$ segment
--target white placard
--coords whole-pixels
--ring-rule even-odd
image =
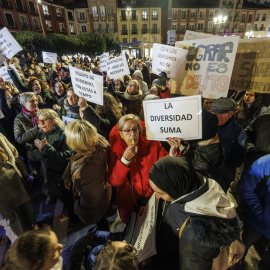
[[[168,78],[175,78],[177,75],[186,58],[186,56],[188,52],[187,50],[178,48],[171,46],[160,44],[154,43],[153,46],[152,68],[152,72],[156,74],[160,74],[162,71],[166,72]]]
[[[0,77],[1,77],[3,78],[5,82],[9,82],[13,83],[13,82],[8,73],[8,67],[6,66],[2,67],[0,69]]]
[[[203,32],[198,32],[187,30],[186,31],[184,36],[184,40],[191,40],[202,39],[207,38],[216,37],[215,35],[202,33]]]
[[[7,28],[6,27],[1,30],[0,31],[0,54],[3,55],[9,59],[10,59],[16,54],[23,49],[21,47],[19,44],[14,38]]]
[[[42,52],[43,62],[46,63],[56,64],[57,60],[57,55],[56,53],[46,52],[42,51],[44,52]]]
[[[20,80],[21,78],[21,77],[16,68],[14,64],[9,65],[11,66],[14,71],[17,75]]]
[[[107,63],[109,55],[109,53],[105,53],[101,55],[100,58],[100,70],[103,71],[107,71]]]
[[[78,96],[83,97],[88,101],[98,104],[103,106],[103,76],[98,75],[77,69],[73,67],[69,66],[70,73],[72,82],[72,84],[74,91]]]
[[[216,99],[222,97],[227,97],[231,77],[236,55],[238,44],[240,37],[238,36],[232,36],[228,37],[219,37],[203,39],[180,41],[175,43],[175,46],[189,50],[184,64],[180,70],[176,79],[176,89],[171,88],[171,93],[186,95],[193,95],[196,90],[202,90],[204,98],[211,98]]]
[[[147,140],[153,140],[166,141],[166,138],[171,137],[193,140],[202,138],[202,128],[201,105],[201,98],[200,94],[195,96],[183,97],[155,100],[151,100],[143,101],[144,114],[145,118]]]
[[[112,79],[126,75],[130,74],[130,72],[125,55],[120,55],[122,56],[116,57],[107,61],[107,72],[108,76]]]

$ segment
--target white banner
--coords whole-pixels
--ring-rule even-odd
[[[231,77],[236,55],[238,44],[240,37],[238,36],[232,36],[228,37],[219,37],[203,39],[181,41],[176,42],[175,46],[189,50],[184,64],[180,70],[176,79],[175,87],[171,87],[171,92],[175,94],[189,95],[193,95],[196,90],[202,90],[204,98],[211,98],[216,99],[222,97],[227,97]]]
[[[7,28],[4,28],[0,30],[0,54],[3,55],[9,59],[10,59],[16,54],[23,49],[21,47],[19,44],[14,38]]]
[[[186,31],[184,36],[184,40],[193,40],[200,39],[209,38],[213,37],[212,38],[216,37],[215,35],[202,33],[203,32],[198,32],[187,30]]]
[[[100,58],[100,70],[103,71],[107,71],[107,62],[109,57],[109,53],[105,53],[101,55]]]
[[[168,78],[175,78],[177,75],[186,58],[186,56],[188,52],[187,50],[165,45],[154,43],[153,46],[152,68],[152,72],[156,74],[160,74],[162,71],[166,72]]]
[[[9,65],[11,66],[14,71],[17,75],[20,80],[21,78],[21,77],[16,68],[14,64]]]
[[[120,55],[122,56],[116,57],[107,61],[107,72],[108,76],[112,79],[126,75],[130,74],[130,72],[125,55]]]
[[[84,71],[77,69],[73,67],[69,66],[72,83],[72,84],[74,91],[78,96],[86,98],[87,101],[92,102],[96,104],[103,105],[103,77],[99,75],[97,75]]]
[[[56,53],[46,52],[43,51],[42,54],[44,64],[45,63],[55,64],[57,61],[57,55]]]
[[[143,101],[144,114],[145,118],[147,140],[153,140],[166,141],[166,138],[171,137],[193,140],[197,139],[201,139],[202,135],[201,101],[201,95],[195,96],[183,97],[155,100],[151,100]]]
[[[5,82],[9,82],[13,83],[13,82],[8,73],[8,67],[6,66],[2,67],[0,69],[0,77],[1,77],[3,78]]]

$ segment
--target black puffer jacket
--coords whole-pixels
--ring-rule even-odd
[[[211,270],[213,259],[217,257],[221,247],[228,246],[239,237],[240,231],[240,225],[233,204],[227,199],[225,194],[219,185],[211,179],[204,178],[204,183],[200,188],[189,194],[171,203],[168,203],[163,211],[163,219],[161,225],[157,224],[158,233],[157,240],[157,249],[158,255],[154,260],[155,269],[168,269],[172,270],[176,269],[187,270]],[[190,217],[192,217],[183,230],[181,238],[179,240],[179,231],[185,220]]]

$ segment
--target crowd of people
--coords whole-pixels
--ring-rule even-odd
[[[6,254],[3,269],[45,270],[54,269],[182,269],[212,269],[214,259],[218,257],[223,247],[228,247],[241,236],[246,248],[242,258],[237,264],[243,263],[250,247],[262,238],[267,238],[268,244],[258,266],[260,270],[270,270],[270,109],[263,102],[262,95],[248,90],[239,99],[240,92],[229,98],[210,99],[202,98],[202,138],[198,140],[185,140],[181,138],[167,138],[166,142],[147,140],[143,109],[143,100],[172,98],[178,96],[171,93],[171,82],[163,71],[159,76],[151,72],[151,58],[132,58],[126,55],[131,74],[112,79],[99,69],[99,58],[93,59],[79,55],[59,58],[56,64],[44,64],[36,54],[21,53],[7,61],[9,76],[13,82],[6,82],[0,76],[0,106],[1,110],[0,129],[0,222],[12,244]],[[124,233],[112,233],[107,218],[109,210],[116,205],[121,222],[128,225],[132,212],[141,214],[149,199],[154,193],[158,201],[156,243],[157,255],[138,265],[135,248],[124,240]],[[95,225],[87,235],[80,239],[61,254],[63,246],[59,243],[56,235],[48,225],[37,229],[31,195],[31,182],[40,179],[47,206],[60,200],[64,206],[60,221],[69,220],[70,224],[83,223],[87,225]],[[94,104],[77,95],[72,87],[69,66],[74,67],[103,76],[104,106]],[[239,205],[237,209],[227,195],[228,189],[234,194]]]

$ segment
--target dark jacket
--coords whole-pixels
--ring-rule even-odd
[[[270,114],[264,114],[257,117],[248,125],[246,129],[247,137],[247,155],[248,165],[250,165],[256,160],[262,156],[265,155],[270,154]]]
[[[13,69],[8,69],[8,73],[13,82],[17,89],[21,92],[29,92],[29,90],[22,81],[21,78],[18,77],[16,73]]]
[[[221,188],[214,180],[210,179],[204,178],[202,186],[198,189],[189,194],[178,199],[171,203],[166,203],[161,226],[157,225],[158,230],[157,243],[157,249],[158,255],[156,259],[156,269],[162,269],[201,270],[211,270],[213,259],[218,256],[221,247],[228,246],[239,237],[240,231],[240,225],[236,216],[236,212],[233,204],[227,199],[225,194]],[[184,222],[189,216],[191,219],[184,228],[181,238],[179,240],[179,230]],[[166,262],[164,269],[164,261]]]
[[[126,114],[134,114],[138,116],[139,116],[141,108],[142,100],[142,91],[140,90],[138,94],[132,95],[129,94],[127,90],[126,90],[124,94],[123,98],[121,101],[123,105],[123,109],[125,106],[127,107]]]
[[[35,73],[34,72],[33,76],[45,82],[47,82],[47,80],[44,72],[42,70],[39,74]]]
[[[97,128],[98,133],[103,136],[108,140],[109,140],[109,135],[112,128],[116,125],[118,121],[114,115],[107,115],[103,118],[94,110],[92,106],[88,106],[83,112],[84,115],[86,120],[88,121]]]
[[[72,156],[73,152],[67,145],[65,136],[64,129],[57,126],[55,126],[53,130],[46,133],[42,131],[38,134],[37,139],[40,140],[47,139],[48,144],[43,147],[41,152],[33,145],[28,152],[28,158],[32,161],[39,161],[41,164],[41,175],[45,184],[43,187],[43,191],[46,195],[55,196],[61,195],[57,192],[58,181],[61,177],[68,163],[68,159]]]

